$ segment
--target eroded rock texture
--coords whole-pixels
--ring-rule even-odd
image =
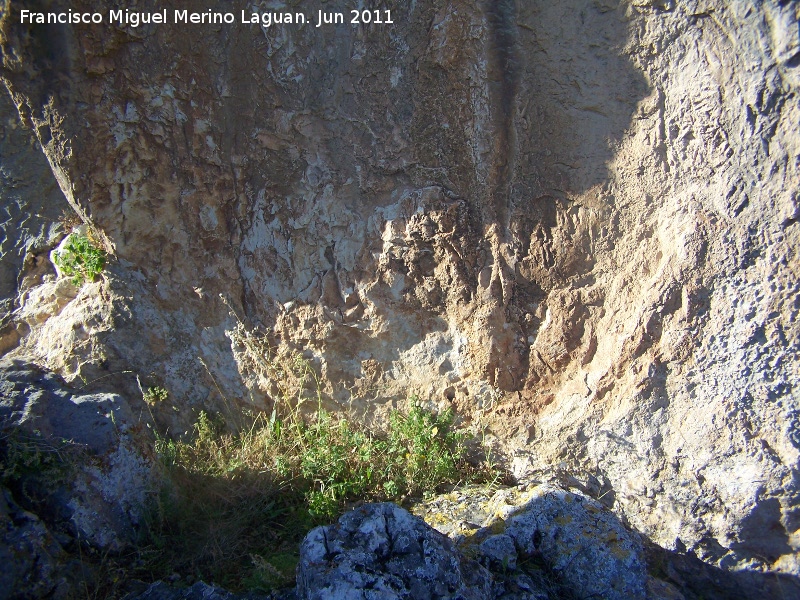
[[[462,556],[449,539],[406,511],[391,503],[365,505],[345,514],[336,524],[312,529],[301,545],[297,576],[297,596],[303,600],[372,598],[436,600],[456,599],[481,600],[491,598],[491,574],[476,562]]]
[[[510,572],[517,568],[518,564],[538,557],[547,567],[550,576],[558,579],[562,588],[575,598],[604,598],[608,599],[661,598],[657,593],[648,593],[647,565],[639,535],[626,529],[616,516],[598,502],[580,493],[572,493],[551,485],[534,485],[529,487],[509,488],[494,492],[484,489],[464,489],[427,501],[415,507],[414,512],[432,526],[457,542],[466,553],[477,554],[479,560],[495,573]]]
[[[461,0],[422,0],[392,6],[395,24],[389,27],[111,26],[21,26],[18,2],[6,2],[2,23],[3,77],[25,125],[34,131],[70,204],[97,228],[117,258],[105,282],[84,287],[66,308],[38,313],[15,351],[72,377],[136,371],[167,387],[180,405],[269,405],[269,369],[241,331],[260,330],[311,359],[330,401],[362,411],[415,394],[439,404],[453,403],[473,423],[494,432],[521,478],[554,465],[598,483],[605,502],[664,547],[689,551],[724,567],[772,568],[797,573],[800,412],[798,393],[798,133],[798,7],[792,2],[747,3],[736,0],[466,2]],[[48,10],[105,10],[88,0],[55,1]],[[184,409],[163,417],[176,432],[193,414]],[[144,2],[137,10],[172,9],[172,2]]]
[[[35,532],[45,527],[38,522],[40,517],[59,531],[64,539],[80,540],[102,551],[115,552],[129,548],[139,540],[139,530],[157,481],[153,463],[141,453],[137,431],[143,427],[141,419],[136,419],[124,399],[115,394],[88,394],[66,387],[60,377],[19,361],[2,360],[0,364],[0,457],[2,461],[4,481],[10,481],[19,503],[32,512],[24,519],[12,518],[10,522],[25,521]],[[9,542],[12,553],[18,550],[23,557],[31,553],[25,547]],[[46,553],[47,544],[41,542]]]
[[[23,278],[39,270],[52,270],[42,251],[52,246],[58,231],[58,222],[62,214],[70,209],[55,180],[36,140],[30,131],[20,123],[17,110],[5,93],[0,100],[0,352],[4,352],[16,345],[20,337],[17,326],[10,316],[26,283]]]

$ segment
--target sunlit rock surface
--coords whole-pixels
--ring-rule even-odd
[[[394,26],[312,28],[243,26],[33,27],[19,25],[20,2],[7,2],[0,26],[4,79],[24,126],[34,132],[66,200],[90,223],[115,257],[103,280],[77,291],[62,290],[38,249],[25,264],[39,266],[18,290],[2,287],[25,326],[3,340],[3,350],[89,382],[101,377],[133,399],[138,391],[132,372],[166,388],[181,407],[268,407],[274,391],[264,350],[242,332],[259,331],[270,344],[300,351],[315,365],[327,403],[380,417],[382,409],[413,394],[437,406],[451,405],[509,454],[515,475],[524,481],[551,467],[600,484],[601,500],[656,543],[728,569],[770,570],[798,574],[800,404],[798,396],[799,204],[798,6],[795,2],[719,0],[513,2],[420,1],[393,6]],[[186,431],[193,411],[167,409],[157,418],[172,431]],[[48,10],[104,10],[88,0],[50,2]],[[19,268],[19,252],[3,248],[3,263]],[[139,3],[138,10],[174,9],[168,1]]]
[[[366,597],[427,600],[446,599],[482,600],[491,597],[491,577],[488,571],[475,562],[461,555],[449,539],[395,504],[366,504],[347,513],[334,525],[316,528],[308,534],[301,545],[297,577],[297,595],[302,600],[342,600]]]

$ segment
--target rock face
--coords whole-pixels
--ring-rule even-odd
[[[0,361],[0,432],[3,437],[2,452],[5,476],[17,481],[18,502],[25,502],[30,510],[44,516],[69,538],[88,543],[99,550],[116,552],[125,549],[137,540],[137,526],[156,483],[152,463],[139,453],[135,440],[135,420],[123,398],[113,394],[81,394],[67,388],[59,377],[23,363]],[[37,527],[38,519],[30,514],[31,527]]]
[[[19,295],[26,287],[23,274],[28,278],[37,271],[48,270],[49,266],[42,252],[53,245],[62,213],[71,211],[32,132],[20,123],[18,113],[7,94],[0,94],[0,196],[0,352],[5,352],[16,345],[26,326],[12,321],[11,315]],[[16,331],[21,326],[23,331]]]
[[[638,535],[625,528],[616,516],[598,502],[578,492],[571,492],[549,484],[541,484],[500,490],[494,493],[480,488],[463,490],[425,502],[415,507],[414,512],[438,530],[453,538],[465,552],[477,553],[479,560],[496,572],[514,570],[522,559],[539,558],[560,582],[562,589],[575,598],[635,599],[659,598],[663,596],[648,593],[648,575],[644,549]]]
[[[13,352],[74,378],[135,371],[167,387],[176,402],[207,405],[269,405],[271,367],[243,332],[260,330],[270,344],[302,351],[316,368],[327,401],[361,410],[416,394],[434,403],[451,404],[513,456],[514,473],[523,480],[555,465],[599,486],[605,502],[663,547],[691,552],[721,567],[769,569],[798,574],[800,403],[798,395],[800,158],[798,3],[770,0],[752,5],[734,0],[468,2],[461,0],[420,0],[392,7],[393,26],[48,26],[20,25],[20,3],[7,2],[0,26],[4,81],[25,125],[35,133],[64,195],[117,258],[103,281],[66,296],[47,273],[17,302],[28,329]],[[55,0],[47,10],[104,10],[90,0]],[[186,425],[188,410],[159,416],[175,431]],[[144,2],[137,11],[174,10],[173,2]],[[131,376],[112,379],[133,395]]]
[[[428,526],[422,521],[394,504],[368,504],[343,515],[337,524],[312,530],[302,542],[297,577],[297,594],[301,600],[343,600],[369,597],[374,598],[420,600],[448,599],[481,600],[490,597],[491,583],[489,572],[478,564],[463,557],[448,538]]]

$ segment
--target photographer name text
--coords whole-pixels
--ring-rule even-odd
[[[331,12],[319,10],[310,16],[303,12],[265,12],[259,13],[242,10],[238,20],[234,13],[208,10],[204,12],[192,12],[188,10],[173,10],[171,16],[167,9],[155,12],[138,12],[127,9],[121,10],[110,10],[106,13],[69,11],[63,12],[36,12],[25,9],[20,11],[21,24],[110,24],[135,28],[141,25],[160,24],[197,25],[208,24],[213,25],[250,24],[267,28],[278,25],[311,25],[318,28],[330,25],[390,25],[394,23],[391,9],[353,10],[342,12]]]

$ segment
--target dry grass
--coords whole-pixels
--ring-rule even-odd
[[[270,589],[293,583],[299,541],[313,525],[330,522],[351,504],[364,501],[403,500],[462,483],[490,480],[498,475],[487,465],[477,467],[466,461],[465,435],[454,428],[452,413],[436,415],[416,406],[407,414],[393,413],[386,434],[379,435],[320,409],[311,419],[303,420],[295,409],[286,404],[283,412],[277,409],[268,417],[259,417],[246,429],[236,434],[224,433],[224,424],[201,412],[191,443],[160,439],[156,447],[165,465],[168,484],[155,504],[142,552],[151,578],[162,578],[176,572],[184,578],[203,578],[234,589]]]

